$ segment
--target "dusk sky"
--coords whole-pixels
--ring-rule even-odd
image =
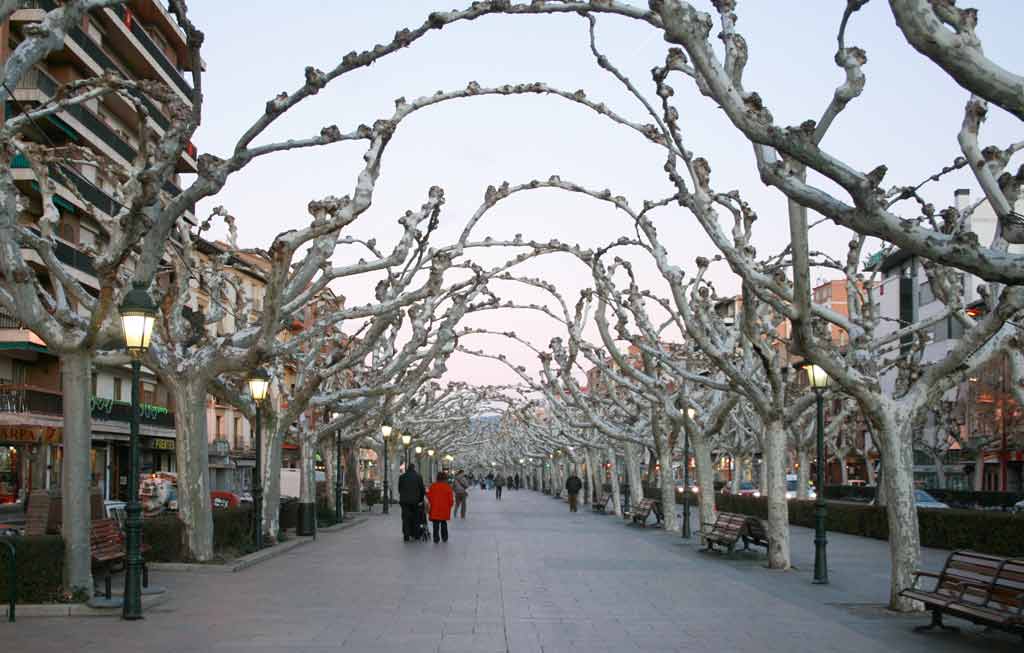
[[[371,210],[354,225],[352,233],[390,247],[399,233],[396,220],[405,210],[419,208],[432,185],[444,187],[447,200],[435,244],[452,243],[481,201],[486,187],[506,180],[513,184],[553,175],[625,196],[635,205],[672,194],[662,169],[663,151],[627,129],[556,97],[469,98],[420,111],[401,125],[387,152]],[[472,79],[484,86],[539,81],[571,91],[579,88],[633,120],[648,122],[641,107],[591,57],[585,19],[575,16],[488,17],[444,28],[372,66],[341,78],[280,120],[263,140],[309,137],[331,123],[346,131],[392,114],[394,99],[462,88]],[[455,0],[326,1],[191,2],[192,19],[205,33],[204,122],[195,139],[200,151],[225,156],[274,94],[300,86],[306,65],[332,69],[349,50],[361,51],[390,40],[398,28],[418,26],[431,11],[458,6]],[[842,114],[823,146],[861,171],[887,164],[886,186],[918,183],[960,155],[956,139],[968,95],[907,44],[895,26],[887,3],[877,0],[853,16],[846,40],[867,50],[866,91]],[[846,1],[746,0],[738,3],[739,27],[751,50],[744,85],[760,94],[780,125],[794,125],[820,116],[844,74],[833,62],[837,27]],[[198,207],[201,217],[220,204],[238,218],[242,245],[266,247],[276,233],[308,223],[305,207],[311,199],[352,193],[364,145],[353,143],[269,157],[237,174],[217,198]],[[678,76],[671,80],[689,149],[710,161],[717,190],[738,189],[760,215],[755,230],[759,254],[776,253],[789,241],[784,199],[758,180],[750,146],[688,79]],[[631,224],[602,205],[554,191],[534,191],[504,202],[478,226],[478,236],[556,239],[595,248],[631,232]],[[643,90],[653,97],[649,69],[663,62],[667,46],[655,30],[638,22],[607,16],[598,19],[598,47]],[[1009,66],[1017,61],[1020,25],[1024,25],[1024,3],[1001,0],[972,0],[966,4],[980,9],[980,33],[988,57]],[[676,207],[655,213],[660,235],[675,263],[692,273],[695,256],[715,254],[694,218]],[[506,311],[474,317],[468,324],[515,331],[541,347],[561,332],[556,324],[533,314]],[[571,303],[590,282],[589,270],[568,257],[551,257],[527,265],[523,271],[555,283]],[[514,377],[498,365],[457,355],[450,366],[450,378],[482,383],[509,383]],[[993,107],[981,143],[1003,146],[1022,139],[1017,121]],[[980,192],[970,176],[960,172],[931,188],[927,197],[941,207],[951,203],[954,188],[968,187],[976,198]],[[476,337],[467,346],[500,350],[533,371],[538,366],[534,355],[499,339]],[[811,247],[841,255],[849,236],[834,227],[817,228]],[[375,280],[363,279],[337,286],[354,304],[369,301]],[[642,251],[631,254],[649,287],[663,293],[665,287]],[[720,295],[733,293],[737,284],[724,268],[714,275]],[[536,295],[496,284],[495,291],[532,302]],[[509,254],[473,256],[487,265]],[[709,0],[696,0],[701,10],[714,11]]]

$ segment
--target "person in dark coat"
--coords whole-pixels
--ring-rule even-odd
[[[521,480],[520,476],[517,472],[514,477],[514,487],[517,491],[521,488]]]
[[[578,494],[582,488],[582,480],[573,472],[566,480],[565,487],[568,497],[570,512],[577,512]]]
[[[410,463],[405,471],[399,478],[398,484],[399,492],[399,499],[402,515],[402,529],[404,541],[408,541],[418,533],[419,507],[427,493],[421,476],[416,471],[414,465]]]

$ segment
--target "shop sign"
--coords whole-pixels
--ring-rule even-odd
[[[0,426],[0,441],[7,442],[40,443],[57,444],[61,443],[62,437],[62,432],[61,428],[43,427]]]
[[[164,438],[150,438],[148,442],[150,449],[174,451],[176,447],[174,439]]]

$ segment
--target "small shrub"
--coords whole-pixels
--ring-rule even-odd
[[[62,577],[64,550],[63,538],[58,535],[39,536],[10,538],[5,540],[14,543],[16,552],[17,586],[17,602],[22,603],[44,603],[62,600]],[[5,546],[0,546],[0,602],[6,605],[9,589],[8,565],[9,561],[9,549]]]
[[[214,550],[219,553],[246,553],[254,550],[253,537],[253,518],[252,509],[249,505],[235,508],[213,510],[214,534]]]
[[[183,558],[184,526],[176,514],[169,513],[143,520],[143,542],[150,548],[146,555],[146,560],[154,562],[180,562]]]

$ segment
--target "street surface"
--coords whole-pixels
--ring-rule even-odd
[[[698,546],[657,530],[626,527],[620,519],[592,514],[588,505],[571,516],[566,503],[534,492],[506,490],[502,502],[477,489],[470,493],[468,520],[451,522],[448,544],[402,542],[398,507],[387,517],[375,515],[362,524],[338,532],[321,534],[318,541],[236,574],[158,573],[153,580],[173,592],[168,602],[149,611],[144,622],[131,623],[112,618],[27,618],[0,626],[5,651],[266,652],[522,652],[627,653],[635,651],[870,653],[876,651],[1021,653],[1020,639],[963,624],[964,634],[914,634],[910,628],[927,622],[926,615],[899,616],[882,609],[887,596],[888,552],[884,542],[836,534],[830,537],[830,586],[811,585],[812,533],[806,529],[793,529],[795,572],[776,572],[764,568],[764,554],[739,554],[733,559],[701,552]],[[925,566],[937,570],[945,552],[925,551]]]

